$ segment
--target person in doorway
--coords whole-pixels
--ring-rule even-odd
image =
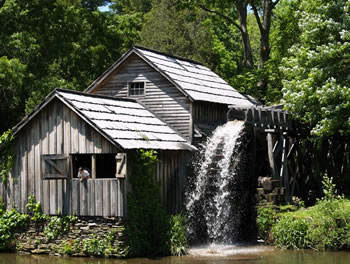
[[[77,177],[81,180],[79,181],[83,181],[83,179],[89,179],[90,177],[90,173],[86,170],[81,167],[80,167],[78,172],[78,176]]]

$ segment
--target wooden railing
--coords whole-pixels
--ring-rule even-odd
[[[228,121],[237,120],[244,120],[246,124],[257,128],[264,129],[280,131],[291,131],[295,129],[295,127],[292,120],[287,112],[280,109],[273,108],[267,107],[254,107],[250,108],[244,108],[240,109],[236,108],[231,108],[228,112]]]
[[[118,216],[123,217],[126,213],[126,203],[125,180],[121,179],[116,179],[91,179],[80,182],[79,179],[72,179],[71,182],[71,213],[82,216]]]

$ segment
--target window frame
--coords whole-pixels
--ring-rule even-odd
[[[128,82],[127,87],[128,85],[128,97],[144,97],[146,94],[146,82],[144,81],[131,81],[133,82]],[[134,88],[130,87],[134,84],[143,84],[143,94],[131,94],[131,89],[139,89],[139,90],[142,88]]]

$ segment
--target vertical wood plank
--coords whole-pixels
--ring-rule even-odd
[[[117,181],[118,180],[114,179],[112,180],[111,181],[110,189],[111,197],[111,216],[118,216],[118,186]]]
[[[20,212],[24,212],[25,206],[25,198],[27,195],[27,179],[28,175],[27,170],[28,160],[27,143],[26,139],[22,134],[21,139],[21,155],[22,159],[21,163],[21,177],[20,181],[21,183],[21,187],[19,195],[19,207],[18,207]],[[24,134],[28,133],[27,132],[27,130],[25,130]]]
[[[95,199],[96,203],[95,208],[96,216],[103,216],[103,182],[100,180],[96,180],[95,183]]]
[[[89,180],[83,180],[81,183],[79,180],[80,184],[80,215],[82,215],[84,216],[88,215],[88,207],[87,190],[87,181]]]
[[[40,188],[41,184],[40,171],[40,132],[41,128],[39,124],[41,123],[38,118],[35,119],[34,132],[34,146],[35,144],[34,151],[34,168],[35,166],[34,172],[35,186],[35,190],[34,194],[37,201],[40,201],[41,199],[41,195]]]
[[[72,179],[71,182],[72,186],[71,188],[72,192],[71,196],[72,196],[71,202],[72,206],[72,213],[77,215],[79,216],[81,215],[80,210],[80,183],[79,179]]]
[[[89,216],[94,216],[95,214],[95,180],[88,180],[88,212]]]
[[[268,152],[268,157],[271,173],[274,180],[278,179],[278,176],[276,172],[275,165],[274,157],[273,152],[273,142],[272,135],[271,133],[267,133]]]
[[[106,216],[110,216],[111,205],[110,204],[110,195],[111,197],[110,188],[110,180],[108,179],[104,179],[103,181],[102,179],[103,185],[103,216],[108,217]]]
[[[78,119],[77,115],[73,112],[71,112],[71,152],[74,153],[78,153],[79,151],[79,140],[78,123]]]
[[[96,178],[96,155],[94,154],[92,155],[91,156],[91,160],[92,158],[91,163],[91,171],[92,179],[95,180]]]

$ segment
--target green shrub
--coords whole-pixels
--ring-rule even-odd
[[[302,248],[306,248],[310,247],[311,243],[309,238],[309,234],[311,226],[311,221],[308,219],[303,219],[295,218],[291,216],[285,216],[278,221],[272,228],[272,233],[274,240],[275,245],[285,248],[292,249]]]
[[[43,214],[40,202],[36,202],[34,195],[30,195],[28,198],[28,202],[26,206],[28,210],[28,214],[31,216],[31,220],[36,222],[40,222],[44,221],[48,219],[48,216],[44,214]]]
[[[49,220],[46,226],[45,225],[44,233],[47,239],[50,240],[58,238],[59,235],[63,234],[68,232],[70,228],[70,224],[76,221],[78,217],[74,216],[63,216],[57,215],[59,216],[51,216],[48,218]]]
[[[70,241],[65,240],[63,241],[62,242],[59,247],[59,253],[64,255],[68,255],[69,256],[77,252],[74,252],[73,245],[74,244]]]
[[[13,134],[12,136],[12,132],[9,128],[9,130],[4,132],[0,135],[0,180],[5,184],[7,183],[8,179],[8,174],[12,169],[14,165],[15,157],[15,156],[11,150],[11,145],[14,139]]]
[[[273,225],[272,230],[274,241],[277,246],[288,248],[307,248],[340,250],[350,248],[350,201],[346,199],[342,196],[337,194],[336,187],[332,182],[332,178],[328,178],[325,174],[323,180],[323,185],[324,197],[317,201],[316,205],[312,207],[292,212],[281,213],[276,216],[281,219],[277,223]]]
[[[130,155],[130,162],[132,165],[132,171],[130,179],[132,190],[128,195],[128,210],[129,220],[126,226],[126,230],[127,242],[130,248],[130,256],[155,256],[168,254],[169,250],[168,243],[169,220],[164,208],[161,198],[159,185],[154,182],[154,171],[157,160],[156,152],[152,151],[146,151],[140,150],[137,155]]]
[[[101,239],[95,235],[91,235],[90,238],[86,239],[83,240],[83,252],[88,255],[93,256],[97,256],[99,257],[104,256],[105,251],[106,247],[105,241]]]
[[[274,209],[270,206],[266,206],[268,207],[259,207],[258,209],[257,218],[258,234],[260,238],[267,242],[271,239],[270,232],[272,227],[276,220],[276,213]]]
[[[320,249],[345,249],[350,248],[350,202],[343,198],[338,199],[334,199],[332,200],[324,199],[318,202],[316,206],[314,206],[311,212],[313,219],[313,227],[309,235],[314,247]]]
[[[21,214],[16,211],[16,209],[9,210],[3,211],[5,210],[0,209],[0,250],[6,249],[11,241],[12,241],[14,237],[14,233],[17,228],[24,227],[28,224],[28,216],[24,214]]]
[[[180,214],[178,215],[174,215],[170,217],[170,225],[169,238],[170,250],[172,255],[177,256],[186,255],[188,246],[186,232],[186,220],[184,216]]]

